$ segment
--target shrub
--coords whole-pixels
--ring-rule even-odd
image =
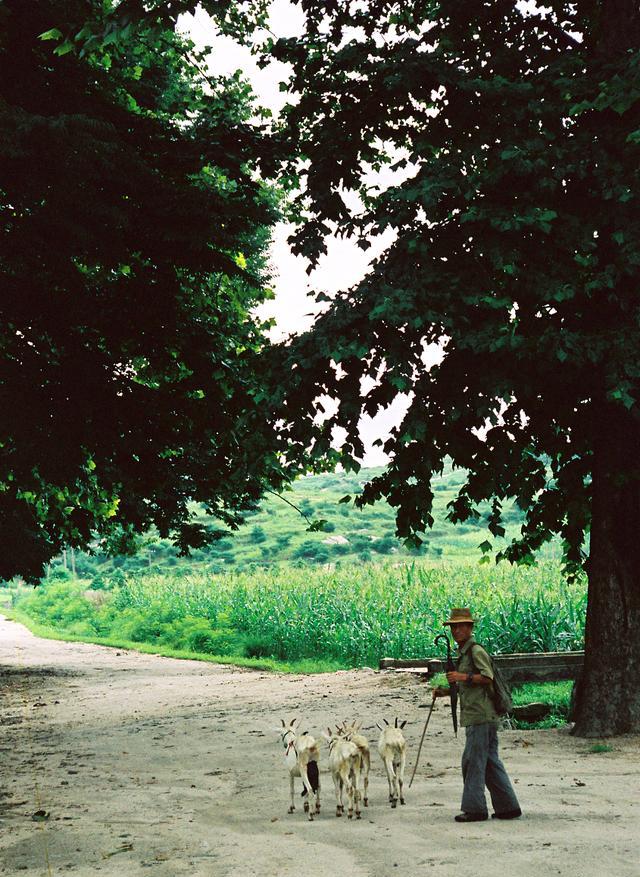
[[[255,544],[258,544],[266,541],[266,534],[263,527],[257,525],[252,528],[250,535],[250,541]]]
[[[293,557],[320,562],[327,562],[329,558],[329,553],[326,547],[321,543],[305,540],[293,553]]]

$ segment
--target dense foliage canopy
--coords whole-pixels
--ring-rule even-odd
[[[364,241],[391,228],[396,238],[362,283],[336,297],[311,332],[286,350],[294,379],[286,389],[291,435],[302,450],[312,437],[316,453],[323,455],[334,426],[348,430],[343,452],[356,458],[362,450],[357,423],[363,411],[372,414],[403,392],[412,398],[406,417],[386,445],[392,465],[365,490],[364,502],[386,495],[397,506],[399,531],[417,537],[431,522],[432,495],[427,486],[448,455],[471,474],[451,512],[455,521],[475,516],[480,499],[494,498],[490,529],[501,534],[500,500],[512,495],[529,514],[522,539],[503,552],[510,560],[525,560],[555,531],[565,536],[568,560],[579,565],[589,520],[592,456],[599,417],[636,418],[639,386],[638,287],[640,220],[636,203],[640,162],[640,62],[637,13],[626,26],[606,21],[606,3],[554,3],[527,15],[514,2],[401,4],[374,0],[360,4],[304,3],[308,16],[305,34],[273,45],[274,55],[295,65],[290,88],[301,96],[288,110],[289,135],[304,163],[299,208],[307,219],[295,236],[295,247],[316,263],[330,230]],[[324,394],[339,400],[337,412],[318,426],[316,400]],[[390,164],[400,181],[376,191],[371,171]],[[424,349],[432,343],[443,345],[442,361],[427,370]],[[359,195],[359,210],[345,197],[351,190]]]
[[[536,549],[554,533],[562,534],[569,570],[588,562],[589,592],[584,683],[578,701],[576,731],[594,736],[640,727],[640,697],[629,681],[640,667],[633,645],[640,617],[640,553],[635,532],[640,511],[640,210],[640,10],[633,0],[552,1],[541,6],[510,1],[401,3],[382,0],[344,4],[303,0],[307,24],[301,36],[270,43],[266,51],[293,64],[290,88],[300,96],[287,111],[292,170],[300,175],[299,213],[304,220],[294,238],[296,249],[316,263],[329,231],[355,236],[366,248],[369,237],[391,230],[395,238],[361,283],[335,297],[312,330],[281,351],[285,373],[292,375],[281,399],[293,454],[304,454],[310,442],[317,457],[326,457],[336,426],[347,431],[342,454],[348,465],[362,451],[357,424],[363,412],[374,413],[403,391],[411,399],[407,415],[385,446],[392,459],[387,471],[364,488],[364,503],[385,495],[396,508],[399,532],[415,539],[433,522],[431,480],[447,456],[470,473],[450,511],[454,522],[477,516],[481,499],[492,501],[489,530],[500,535],[503,499],[513,496],[526,513],[522,536],[501,553],[512,561],[530,562]],[[375,173],[388,164],[398,175],[390,186],[376,186]],[[432,342],[442,346],[441,361],[427,368],[426,349]],[[318,420],[324,396],[339,400],[336,412]],[[587,561],[585,533],[591,534]]]
[[[198,54],[160,17],[134,26],[124,15],[126,6],[94,0],[7,0],[0,5],[0,321],[0,518],[2,525],[0,577],[40,575],[43,563],[66,545],[85,545],[95,537],[125,549],[133,532],[154,525],[183,549],[201,543],[216,532],[191,521],[188,501],[201,501],[213,515],[234,526],[243,508],[251,507],[266,483],[279,483],[275,438],[262,402],[263,380],[256,362],[265,346],[264,327],[251,316],[251,309],[268,295],[265,253],[270,226],[277,214],[277,193],[258,179],[270,176],[270,154],[248,88],[238,76],[213,81],[201,75]]]

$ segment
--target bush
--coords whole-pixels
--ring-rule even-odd
[[[329,552],[326,546],[321,543],[313,542],[306,539],[293,553],[293,557],[323,563],[329,561]]]
[[[392,537],[384,537],[373,541],[372,546],[373,550],[379,553],[388,554],[398,547],[398,543],[396,539]]]
[[[49,575],[48,580],[52,582],[58,581],[67,582],[72,581],[73,577],[71,571],[61,565],[57,565],[52,567]]]
[[[255,635],[245,638],[245,655],[248,657],[260,658],[267,657],[274,657],[274,650],[272,641],[265,637],[258,635]]]
[[[54,580],[42,585],[28,596],[23,598],[19,602],[19,607],[36,620],[53,627],[65,629],[75,621],[81,621],[89,619],[93,612],[93,606],[84,598],[82,587],[76,583],[65,581]]]
[[[225,656],[234,655],[243,655],[245,650],[245,642],[243,637],[236,631],[230,628],[222,628],[214,629],[206,619],[198,618],[184,618],[183,623],[183,643],[179,647],[195,652]]]

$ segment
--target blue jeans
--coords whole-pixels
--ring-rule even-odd
[[[466,726],[466,743],[462,758],[462,771],[464,786],[461,809],[468,813],[487,813],[487,807],[484,788],[488,788],[495,813],[502,813],[519,809],[519,803],[505,769],[498,755],[498,738],[496,726],[492,723]]]

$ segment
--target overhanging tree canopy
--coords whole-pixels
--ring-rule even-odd
[[[66,544],[80,546],[97,537],[125,548],[133,533],[154,525],[185,549],[211,539],[212,531],[192,523],[188,502],[200,500],[217,519],[234,526],[240,513],[255,502],[265,485],[281,481],[276,438],[265,407],[260,357],[266,346],[263,327],[250,310],[267,296],[265,252],[270,226],[277,216],[277,194],[257,178],[270,172],[262,125],[253,120],[249,91],[237,76],[204,84],[192,48],[159,19],[138,24],[110,18],[103,0],[7,0],[0,5],[0,324],[0,519],[1,525],[0,579],[18,574],[37,579],[45,562]]]
[[[640,15],[635,2],[553,2],[525,15],[514,1],[401,3],[378,0],[352,4],[305,1],[306,31],[298,38],[280,40],[267,48],[276,57],[294,65],[290,86],[301,98],[287,109],[292,171],[301,173],[299,208],[306,219],[294,237],[295,248],[316,263],[329,230],[363,239],[393,228],[395,240],[360,285],[337,296],[310,332],[281,350],[283,373],[290,376],[280,399],[292,456],[303,456],[310,443],[317,458],[327,457],[332,429],[344,427],[343,459],[348,463],[362,452],[357,420],[389,404],[399,391],[411,394],[409,411],[384,448],[393,457],[387,471],[364,488],[363,503],[385,496],[397,509],[398,533],[416,539],[432,521],[430,481],[448,455],[470,474],[450,512],[453,522],[477,516],[480,501],[491,500],[490,531],[501,536],[501,502],[512,496],[527,513],[522,538],[501,551],[511,561],[528,562],[542,542],[559,532],[570,570],[585,562],[585,534],[590,533],[586,665],[576,724],[577,734],[602,735],[640,728],[640,695],[635,682],[640,666],[636,637],[640,622],[640,543],[636,536],[640,510],[640,408],[640,213],[638,207],[640,155]],[[371,190],[370,171],[390,162],[407,177],[383,191]],[[340,402],[335,414],[318,424],[318,398],[328,395]],[[424,349],[433,342],[443,345],[443,361],[427,370]],[[362,210],[349,209],[344,194],[358,193]]]

